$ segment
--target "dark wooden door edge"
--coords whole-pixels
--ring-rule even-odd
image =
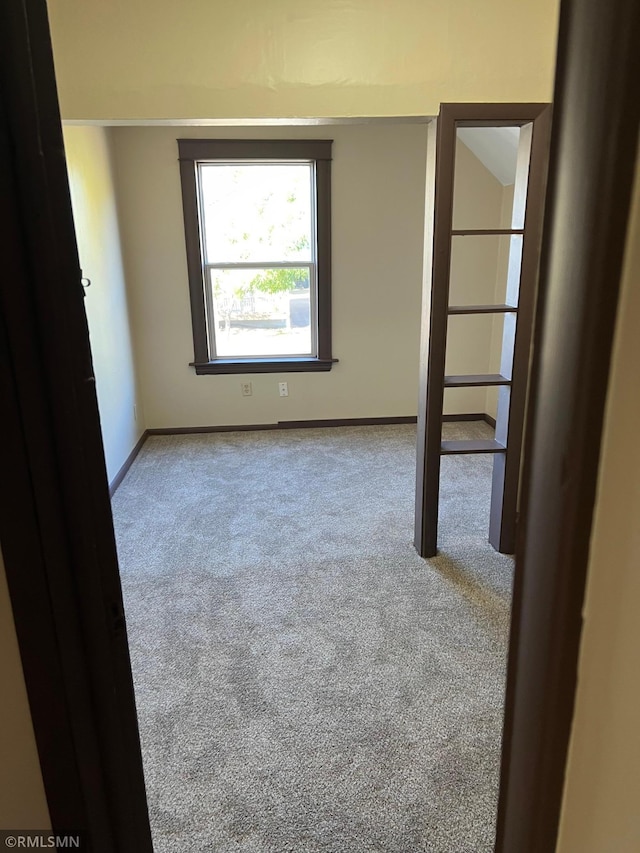
[[[574,705],[585,583],[609,368],[640,118],[640,6],[636,0],[564,0],[561,7],[550,174],[544,231],[526,445],[522,509],[524,529],[519,532],[507,685],[502,767],[496,850],[500,853],[552,853],[556,846],[568,744]]]
[[[145,430],[139,439],[131,452],[109,485],[109,496],[112,497],[122,482],[142,448],[149,434],[147,430]]]
[[[8,0],[0,5],[0,167],[4,274],[0,279],[1,349],[0,392],[5,429],[0,448],[5,476],[0,479],[0,534],[23,668],[50,815],[54,832],[81,831],[93,853],[152,853],[132,680],[96,396],[65,162],[45,0]]]

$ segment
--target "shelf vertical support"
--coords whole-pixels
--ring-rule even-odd
[[[507,280],[507,303],[518,305],[518,315],[505,315],[500,372],[511,371],[511,388],[499,388],[495,439],[507,447],[506,453],[494,456],[489,529],[489,542],[498,552],[510,554],[515,552],[521,466],[534,311],[542,229],[551,118],[551,106],[546,106],[533,121],[521,127],[515,180],[512,227],[525,229],[522,237],[511,236]]]
[[[420,359],[420,385],[419,390],[417,462],[414,545],[421,557],[434,557],[437,552],[441,430],[444,396],[444,381],[449,291],[449,276],[453,206],[453,189],[456,130],[453,115],[447,105],[442,105],[438,119],[429,124],[427,163],[427,182],[425,224],[425,247],[423,271],[423,302]]]

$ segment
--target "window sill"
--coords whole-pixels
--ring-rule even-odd
[[[219,359],[203,363],[191,363],[197,375],[222,374],[282,373],[287,372],[323,372],[330,371],[333,365],[339,359],[301,358],[284,358],[242,359]]]

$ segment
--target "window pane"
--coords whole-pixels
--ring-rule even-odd
[[[209,270],[210,281],[209,305],[214,317],[208,323],[217,358],[236,357],[315,356],[311,325],[312,304],[309,267],[297,269],[290,268],[215,269]]]
[[[200,164],[200,178],[204,224],[205,252],[207,263],[307,262],[312,260],[311,164],[207,164]]]

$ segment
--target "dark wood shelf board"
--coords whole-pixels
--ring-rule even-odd
[[[451,234],[453,236],[476,236],[489,235],[487,236],[496,235],[523,235],[524,233],[523,229],[452,229]]]
[[[482,440],[450,440],[441,442],[441,455],[464,455],[473,454],[502,453],[506,453],[506,447],[495,439],[486,439]]]
[[[518,309],[517,306],[502,304],[488,304],[486,305],[467,305],[469,306],[459,305],[449,306],[448,311],[448,315],[494,314],[495,313],[517,313]]]
[[[512,381],[500,374],[480,374],[476,375],[449,375],[444,377],[444,388],[459,387],[473,387],[510,385]]]

